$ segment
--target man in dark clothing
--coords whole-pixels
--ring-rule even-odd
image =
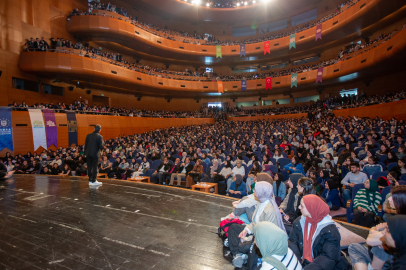
[[[153,174],[152,173],[151,180],[156,184],[163,184],[165,176],[165,173],[168,173],[172,168],[171,164],[169,162],[167,157],[165,157],[164,160],[158,167]]]
[[[101,183],[96,180],[99,157],[100,150],[102,150],[104,146],[103,138],[100,134],[101,126],[96,124],[94,132],[87,135],[85,142],[85,148],[84,153],[87,159],[88,174],[89,180],[89,186],[101,185]]]

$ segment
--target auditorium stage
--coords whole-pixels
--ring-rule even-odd
[[[204,193],[155,185],[114,180],[98,180],[104,183],[98,188],[89,188],[87,179],[80,177],[69,177],[30,175],[15,175],[6,182],[0,181],[0,190],[0,269],[146,269],[235,269],[223,256],[222,240],[216,235],[220,218],[230,213],[232,209],[230,199]]]

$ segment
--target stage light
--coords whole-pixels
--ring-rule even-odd
[[[206,6],[209,7],[210,5],[210,3],[206,3]]]
[[[248,3],[249,2],[244,2],[244,6],[245,4],[247,7]]]
[[[240,3],[237,3],[236,6],[239,7],[240,5]]]
[[[257,1],[253,0],[252,3],[255,4],[256,2]]]

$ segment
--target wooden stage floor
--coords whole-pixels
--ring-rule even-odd
[[[199,192],[148,184],[102,179],[103,185],[98,188],[89,188],[87,179],[78,177],[67,177],[32,175],[15,175],[9,180],[0,182],[0,269],[146,269],[191,269],[195,270],[224,269],[235,269],[223,256],[223,246],[220,238],[216,235],[220,219],[232,211],[230,199]]]

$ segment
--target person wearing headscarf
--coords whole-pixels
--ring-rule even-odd
[[[195,165],[186,178],[186,187],[191,187],[192,183],[192,182],[197,183],[201,177],[201,176],[204,171],[204,167],[202,166],[203,162],[201,159],[198,159]]]
[[[214,161],[213,159],[213,164],[210,168],[210,172],[211,176],[215,176],[213,175],[216,174],[218,171],[219,167],[219,163],[217,159],[215,159]]]
[[[340,200],[338,186],[334,181],[330,179],[331,180],[327,180],[325,184],[325,188],[321,196],[321,197],[325,199],[326,202],[330,209],[335,211],[340,209],[341,205],[341,201]]]
[[[274,223],[264,221],[259,223],[254,227],[255,243],[260,251],[262,256],[261,264],[259,270],[269,270],[273,269],[278,270],[301,270],[302,267],[293,251],[288,247],[288,236],[278,227]]]
[[[256,160],[248,174],[248,178],[246,179],[246,183],[247,193],[249,194],[253,193],[252,188],[251,190],[251,185],[254,183],[254,179],[257,174],[261,172],[261,169],[259,164]]]
[[[298,258],[302,258],[301,264],[305,269],[326,270],[342,270],[347,269],[348,263],[344,257],[342,259],[340,246],[341,236],[334,222],[329,214],[330,210],[327,204],[317,195],[310,194],[303,197],[300,206],[302,216],[293,222],[293,229],[289,236],[289,247],[295,254]]]
[[[286,186],[283,181],[284,179],[282,174],[280,173],[276,173],[274,176],[273,188],[275,193],[275,199],[278,205],[280,205],[283,200],[285,199],[286,195]]]
[[[234,176],[233,181],[231,184],[229,189],[227,190],[228,196],[241,199],[242,197],[247,195],[246,188],[246,186],[241,175],[237,174],[235,175]]]
[[[262,171],[263,173],[267,173],[268,174],[272,177],[274,176],[270,168],[270,165],[266,164],[265,164],[263,165],[262,166]]]
[[[241,268],[248,258],[248,254],[242,254],[239,249],[239,245],[242,241],[247,242],[252,240],[253,231],[257,223],[263,221],[268,221],[273,223],[286,233],[281,216],[276,203],[273,197],[273,189],[271,184],[262,180],[256,184],[254,192],[255,196],[258,201],[252,217],[252,222],[248,225],[244,225],[234,224],[230,225],[228,232],[228,243],[230,251],[233,255],[233,266]]]
[[[181,163],[185,163],[185,162],[187,156],[187,152],[183,152],[182,154]]]
[[[324,187],[327,180],[331,179],[330,176],[329,172],[326,170],[322,170],[321,169],[320,174],[317,180],[319,184],[323,187]]]
[[[367,180],[364,184],[364,188],[358,190],[354,198],[353,206],[354,222],[357,225],[368,227],[372,227],[373,223],[374,217],[377,213],[378,207],[382,200],[381,195],[378,189],[378,183],[374,180]]]

